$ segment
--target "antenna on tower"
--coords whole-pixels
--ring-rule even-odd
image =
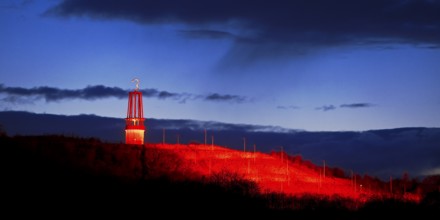
[[[139,89],[139,84],[140,80],[138,78],[134,78],[131,82],[135,82],[136,83],[136,87],[135,91],[138,91]]]

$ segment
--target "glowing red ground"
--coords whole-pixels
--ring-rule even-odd
[[[245,152],[226,148],[218,146],[204,145],[187,145],[157,144],[156,147],[165,150],[171,150],[182,157],[186,165],[192,170],[203,175],[209,176],[211,174],[225,171],[239,174],[246,179],[255,181],[263,192],[267,191],[278,192],[295,195],[304,193],[330,196],[334,195],[363,200],[374,197],[385,196],[383,192],[375,191],[354,183],[351,178],[337,178],[323,175],[322,168],[317,170],[288,160],[279,154],[273,155],[257,152]]]

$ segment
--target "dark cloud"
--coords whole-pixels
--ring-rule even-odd
[[[319,110],[326,111],[334,110],[337,108],[333,105],[323,105],[323,106],[315,108],[315,110]]]
[[[0,85],[0,93],[2,93],[10,96],[21,97],[29,97],[39,99],[43,99],[48,102],[59,101],[65,99],[78,99],[93,100],[97,99],[113,97],[118,98],[126,98],[128,91],[115,87],[108,87],[100,85],[94,86],[89,86],[83,89],[72,90],[70,89],[61,89],[53,87],[49,87],[45,86],[29,88],[15,87],[7,87],[3,85]]]
[[[373,107],[374,105],[370,103],[354,103],[350,104],[343,104],[339,106],[342,108],[362,108]]]
[[[373,107],[374,105],[370,103],[352,103],[348,104],[342,104],[338,107],[343,108],[364,108]],[[315,108],[315,110],[319,110],[326,111],[335,110],[337,107],[333,105],[323,105],[323,106]]]
[[[180,30],[179,33],[186,37],[190,38],[203,39],[234,39],[237,37],[236,36],[229,32],[212,30]]]
[[[240,1],[226,0],[216,0],[212,1],[198,0],[191,1],[169,0],[158,1],[146,0],[64,0],[46,11],[44,15],[69,16],[84,16],[99,19],[124,19],[143,24],[184,24],[189,29],[182,32],[187,36],[196,37],[249,39],[245,41],[237,40],[236,47],[232,48],[234,54],[240,52],[252,56],[259,56],[272,57],[278,53],[286,54],[303,54],[317,49],[336,46],[353,45],[389,45],[395,43],[411,44],[436,49],[440,47],[440,1],[432,0],[335,0],[331,1],[325,0],[284,0],[264,1],[244,0]],[[224,27],[229,27],[227,32]]]
[[[95,86],[89,86],[83,89],[73,90],[66,89],[62,89],[51,87],[44,86],[31,88],[13,87],[6,87],[0,84],[0,93],[3,93],[12,96],[28,97],[43,98],[48,102],[57,101],[64,99],[69,99],[76,98],[89,100],[93,100],[99,98],[103,98],[112,97],[121,98],[127,94],[124,90],[114,87],[106,87],[101,85]]]
[[[83,89],[63,89],[44,86],[31,88],[13,87],[7,87],[1,84],[0,85],[0,94],[5,94],[7,97],[0,99],[4,102],[9,102],[13,103],[18,102],[32,101],[34,100],[43,99],[47,102],[54,102],[69,99],[75,99],[94,100],[108,98],[116,98],[118,99],[127,98],[127,95],[130,90],[126,90],[116,87],[107,87],[102,85],[88,86]],[[242,96],[225,94],[219,94],[215,93],[207,95],[197,95],[186,93],[176,93],[154,89],[143,89],[139,90],[143,93],[143,97],[149,98],[168,99],[172,99],[184,103],[189,99],[194,100],[200,99],[205,101],[228,102],[239,103],[246,102],[248,99]]]
[[[278,109],[285,110],[293,110],[298,109],[301,107],[290,105],[286,106],[279,106],[275,107]]]
[[[204,100],[211,101],[223,101],[240,103],[248,101],[247,100],[247,98],[242,96],[225,94],[211,93],[213,94],[210,94],[205,97],[204,96]]]

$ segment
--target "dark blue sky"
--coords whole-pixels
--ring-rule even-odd
[[[310,130],[361,130],[416,126],[440,127],[440,15],[440,0],[371,0],[251,1],[208,1],[78,0],[74,1],[66,0],[18,1],[4,0],[0,5],[0,108],[7,110],[22,110],[60,114],[91,114],[124,118],[126,109],[126,91],[135,88],[130,79],[137,77],[144,92],[144,115],[151,118],[190,119],[268,125]]]

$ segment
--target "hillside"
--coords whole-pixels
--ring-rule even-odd
[[[245,152],[226,148],[218,146],[204,145],[165,145],[160,144],[148,146],[158,149],[168,150],[180,156],[190,169],[202,175],[208,176],[212,174],[224,172],[231,173],[235,173],[248,180],[254,181],[258,184],[262,191],[279,192],[290,194],[312,194],[329,196],[336,195],[342,197],[357,198],[361,195],[374,194],[371,190],[367,189],[354,188],[354,184],[350,178],[338,178],[330,176],[324,176],[322,167],[307,167],[299,161],[295,163],[289,159],[285,153],[275,154],[271,155],[259,152]]]
[[[372,211],[392,211],[406,207],[402,213],[428,213],[439,208],[438,195],[427,197],[438,190],[440,178],[434,176],[421,182],[417,186],[424,197],[421,201],[411,193],[400,195],[397,182],[396,190],[391,197],[377,189],[361,188],[354,189],[350,178],[342,178],[329,175],[324,176],[318,167],[295,156],[289,156],[281,152],[269,154],[258,152],[243,152],[218,146],[149,144],[142,146],[104,143],[96,139],[84,139],[60,136],[20,136],[14,137],[0,136],[0,141],[3,151],[2,158],[4,179],[3,196],[12,208],[22,207],[47,214],[48,208],[70,212],[81,213],[90,211],[94,213],[109,214],[129,211],[131,215],[143,212],[155,213],[167,216],[171,214],[160,210],[178,210],[188,216],[204,216],[199,210],[235,212],[259,215],[264,214],[288,216],[325,216],[329,214],[345,219],[360,215],[368,219]],[[365,176],[358,183],[366,184]]]

